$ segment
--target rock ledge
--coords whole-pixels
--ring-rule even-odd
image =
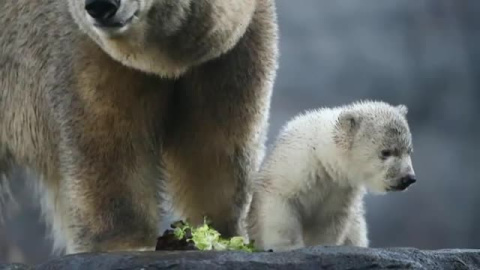
[[[461,249],[429,251],[407,248],[374,249],[370,248],[332,247],[313,247],[290,252],[260,253],[251,254],[239,252],[203,252],[193,251],[171,252],[147,252],[80,254],[61,257],[36,266],[14,265],[0,265],[0,270],[28,269],[49,270],[66,269],[70,270],[83,269],[140,269],[144,270],[159,269],[203,269],[207,270],[218,269],[284,269],[288,270],[295,269],[333,269],[337,270],[356,269],[448,269],[456,270],[467,269],[480,269],[480,250],[465,250]]]

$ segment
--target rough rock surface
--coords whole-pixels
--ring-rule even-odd
[[[83,254],[61,257],[33,267],[31,269],[51,270],[64,269],[72,270],[81,269],[140,269],[144,270],[157,269],[254,269],[333,269],[337,270],[356,269],[448,269],[456,270],[469,269],[480,269],[480,250],[449,250],[427,251],[409,248],[375,249],[336,247],[315,247],[289,252],[267,253],[259,253],[251,254],[239,252],[206,252],[192,251],[170,252],[156,252]],[[14,265],[0,265],[0,270],[21,269],[30,269],[28,266]]]
[[[20,264],[1,264],[0,262],[0,270],[28,270],[33,269],[29,266]]]

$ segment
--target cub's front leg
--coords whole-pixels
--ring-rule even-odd
[[[266,250],[283,251],[292,250],[304,247],[303,234],[303,229],[301,221],[299,220],[300,216],[297,212],[294,206],[288,199],[282,197],[277,194],[272,194],[265,191],[254,193],[250,210],[247,219],[249,239],[254,241],[255,247],[262,250]]]
[[[351,220],[347,230],[343,244],[349,246],[368,247],[369,246],[368,231],[368,227],[366,222],[364,206],[362,201],[357,208],[351,214]]]

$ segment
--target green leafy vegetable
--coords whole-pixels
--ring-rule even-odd
[[[180,221],[172,224],[172,228],[174,228],[173,233],[176,239],[181,240],[186,240],[188,242],[193,242],[195,246],[198,250],[210,250],[223,251],[227,250],[232,251],[237,251],[254,252],[258,251],[254,248],[253,243],[247,244],[244,238],[240,236],[236,236],[229,239],[222,238],[219,232],[214,229],[208,224],[207,220],[205,220],[203,225],[195,228],[185,222]]]

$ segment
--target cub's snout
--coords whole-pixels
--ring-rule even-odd
[[[406,189],[417,181],[416,178],[417,177],[413,174],[409,174],[399,179],[396,184],[391,189],[391,191],[402,191],[406,190]]]

